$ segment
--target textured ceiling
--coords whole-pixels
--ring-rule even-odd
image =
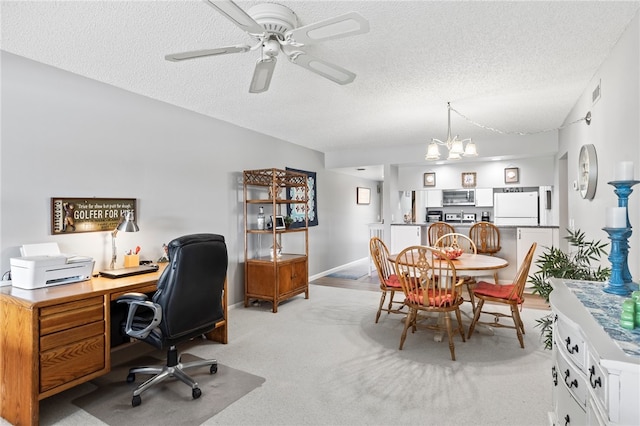
[[[422,144],[431,137],[446,138],[446,103],[450,100],[454,108],[476,122],[504,130],[529,132],[558,127],[640,7],[640,1],[545,2],[333,1],[278,1],[296,12],[302,26],[355,10],[370,22],[370,33],[309,46],[308,52],[344,67],[358,74],[353,83],[342,87],[291,63],[281,54],[268,93],[250,94],[248,89],[258,51],[172,63],[163,58],[168,53],[250,43],[250,37],[202,1],[1,1],[1,49],[272,136],[324,152],[359,147]],[[467,138],[486,131],[452,115],[453,131]],[[245,10],[260,2],[236,1]]]

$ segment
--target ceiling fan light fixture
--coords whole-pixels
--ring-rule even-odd
[[[274,57],[278,55],[280,50],[280,44],[274,39],[269,39],[265,41],[264,42],[262,46],[262,54],[268,57]]]

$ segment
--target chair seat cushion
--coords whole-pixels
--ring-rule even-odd
[[[401,288],[401,284],[397,276],[398,275],[393,274],[389,276],[387,280],[385,280],[385,285],[388,287],[397,288]]]
[[[507,300],[515,300],[516,302],[521,303],[525,300],[516,293],[512,294],[514,288],[514,284],[504,285],[500,285],[483,281],[479,281],[473,291],[474,295],[486,296],[495,298],[499,298]]]
[[[415,303],[423,306],[426,305],[436,307],[441,307],[452,306],[455,304],[455,300],[454,296],[451,292],[441,293],[430,290],[427,293],[428,303],[425,303],[424,294],[426,293],[423,291],[415,292],[408,295],[408,302]]]

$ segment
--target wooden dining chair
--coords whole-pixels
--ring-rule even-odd
[[[455,233],[455,230],[453,226],[445,222],[434,222],[429,226],[427,230],[428,240],[428,246],[434,246],[435,242],[443,235],[451,233]]]
[[[519,313],[519,309],[524,301],[523,294],[529,271],[533,258],[537,243],[533,243],[526,255],[520,267],[512,284],[502,285],[482,281],[478,282],[474,290],[474,295],[478,300],[478,305],[472,322],[469,328],[468,337],[470,338],[475,328],[476,324],[484,324],[493,327],[515,328],[521,348],[524,348],[523,336],[525,333],[524,326]],[[485,301],[494,304],[505,304],[510,306],[511,315],[495,311],[483,311]],[[495,320],[491,323],[481,322],[479,320],[481,314],[493,315]],[[514,325],[501,324],[498,320],[502,317],[511,317]]]
[[[464,253],[473,254],[477,254],[477,248],[474,242],[466,235],[459,233],[452,233],[443,235],[435,241],[434,247],[442,249],[449,247],[458,249],[462,249]],[[476,283],[475,277],[470,275],[459,276],[463,279],[463,283],[466,288],[473,311],[475,312],[476,305],[474,296],[472,291]]]
[[[457,323],[457,330],[464,343],[465,337],[459,308],[463,301],[460,291],[463,281],[457,277],[454,264],[448,259],[442,259],[437,255],[441,253],[437,248],[422,246],[411,246],[401,251],[396,257],[395,266],[396,274],[399,278],[405,297],[405,303],[409,308],[409,313],[406,317],[399,348],[402,351],[409,326],[414,333],[418,327],[432,329],[440,331],[444,328],[447,332],[451,359],[456,361],[450,312],[455,312]],[[439,319],[435,324],[422,321],[418,324],[420,313],[425,314],[437,313],[438,318],[441,313],[444,318],[444,327]]]
[[[403,296],[401,285],[395,272],[394,266],[389,260],[389,252],[384,242],[379,237],[372,237],[370,240],[370,253],[376,267],[377,273],[379,278],[381,294],[380,301],[375,320],[377,324],[382,311],[389,313],[407,313],[401,311],[405,304],[404,300],[395,300],[396,291],[401,296]],[[384,305],[387,294],[390,296],[388,305],[385,309]]]
[[[489,222],[477,222],[476,224],[472,225],[469,231],[469,237],[473,240],[476,245],[478,253],[483,254],[494,255],[501,250],[500,239],[500,231],[498,227]],[[498,284],[498,273],[494,271],[494,282]]]

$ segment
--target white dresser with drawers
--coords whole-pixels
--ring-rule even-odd
[[[640,328],[625,331],[618,322],[625,297],[613,295],[603,292],[604,283],[553,279],[550,301],[554,316],[553,337],[554,341],[553,354],[554,361],[551,373],[553,384],[553,409],[549,416],[552,425],[640,425]]]

